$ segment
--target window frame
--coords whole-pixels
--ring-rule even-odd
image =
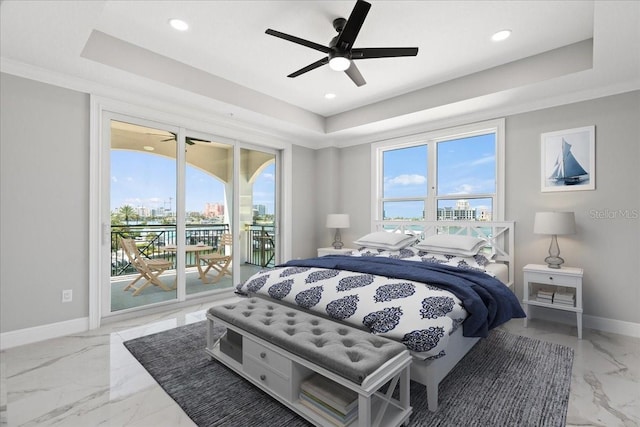
[[[464,199],[490,198],[493,200],[492,221],[503,221],[505,216],[505,119],[501,118],[406,136],[373,143],[371,147],[371,160],[372,204],[371,209],[373,222],[383,220],[383,207],[385,202],[394,201],[410,201],[423,200],[425,207],[424,220],[429,221],[437,220],[437,206],[439,200],[449,200],[456,197],[450,194],[444,195],[437,194],[437,147],[439,142],[471,137],[489,133],[495,133],[496,149],[495,174],[496,184],[495,193],[482,193],[465,195]],[[384,181],[383,164],[384,151],[402,149],[427,144],[427,179],[428,187],[426,197],[409,197],[383,198]]]

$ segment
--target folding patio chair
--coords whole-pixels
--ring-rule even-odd
[[[207,265],[202,275],[203,281],[205,283],[216,283],[226,275],[232,276],[232,273],[228,270],[231,264],[232,258],[231,250],[227,253],[226,248],[227,246],[232,247],[233,241],[233,235],[225,233],[221,235],[218,241],[217,247],[215,252],[210,254],[204,254],[200,255],[200,260],[204,261]],[[215,270],[217,273],[211,282],[205,281],[207,273],[211,270]]]
[[[123,291],[126,291],[133,287],[134,291],[133,296],[139,295],[144,289],[152,284],[166,291],[170,291],[174,289],[168,286],[158,278],[163,272],[172,267],[173,263],[170,261],[162,259],[147,259],[140,253],[133,239],[120,238],[122,246],[131,264],[138,271],[139,276],[126,286]],[[135,285],[139,280],[145,278],[145,283],[137,287]]]

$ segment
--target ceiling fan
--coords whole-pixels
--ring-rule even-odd
[[[418,52],[418,47],[372,48],[353,48],[353,45],[371,6],[367,1],[357,0],[348,20],[337,18],[333,20],[333,27],[339,34],[332,39],[328,47],[271,29],[266,29],[266,34],[281,38],[325,53],[327,57],[323,58],[288,75],[287,77],[293,78],[327,64],[336,71],[344,71],[358,87],[367,83],[353,61],[363,59],[410,56],[416,56]]]
[[[185,143],[188,145],[193,145],[197,142],[201,142],[208,143],[211,141],[186,136],[185,139]],[[173,132],[170,132],[172,136],[172,137],[162,140],[160,142],[177,141],[177,134]]]

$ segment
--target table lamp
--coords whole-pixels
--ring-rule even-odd
[[[349,228],[350,224],[349,215],[347,214],[328,214],[326,222],[326,228],[335,228],[336,230],[332,246],[336,249],[342,249],[343,245],[341,238],[340,229],[345,228]]]
[[[560,257],[560,251],[557,240],[557,235],[566,235],[575,233],[575,217],[574,212],[537,212],[535,216],[534,225],[534,234],[540,234],[553,235],[549,249],[549,256],[544,259],[549,268],[559,269],[564,262],[564,259]]]

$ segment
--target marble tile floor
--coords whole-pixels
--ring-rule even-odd
[[[122,344],[126,340],[199,321],[204,319],[209,303],[106,325],[96,330],[6,350],[0,353],[0,418],[2,426],[70,426],[184,427],[195,425],[130,354]],[[575,327],[537,320],[530,322],[529,328],[524,328],[521,320],[514,320],[501,327],[507,331],[569,346],[575,350],[570,400],[567,419],[567,426],[640,426],[640,339],[585,329],[583,340],[577,340]]]

